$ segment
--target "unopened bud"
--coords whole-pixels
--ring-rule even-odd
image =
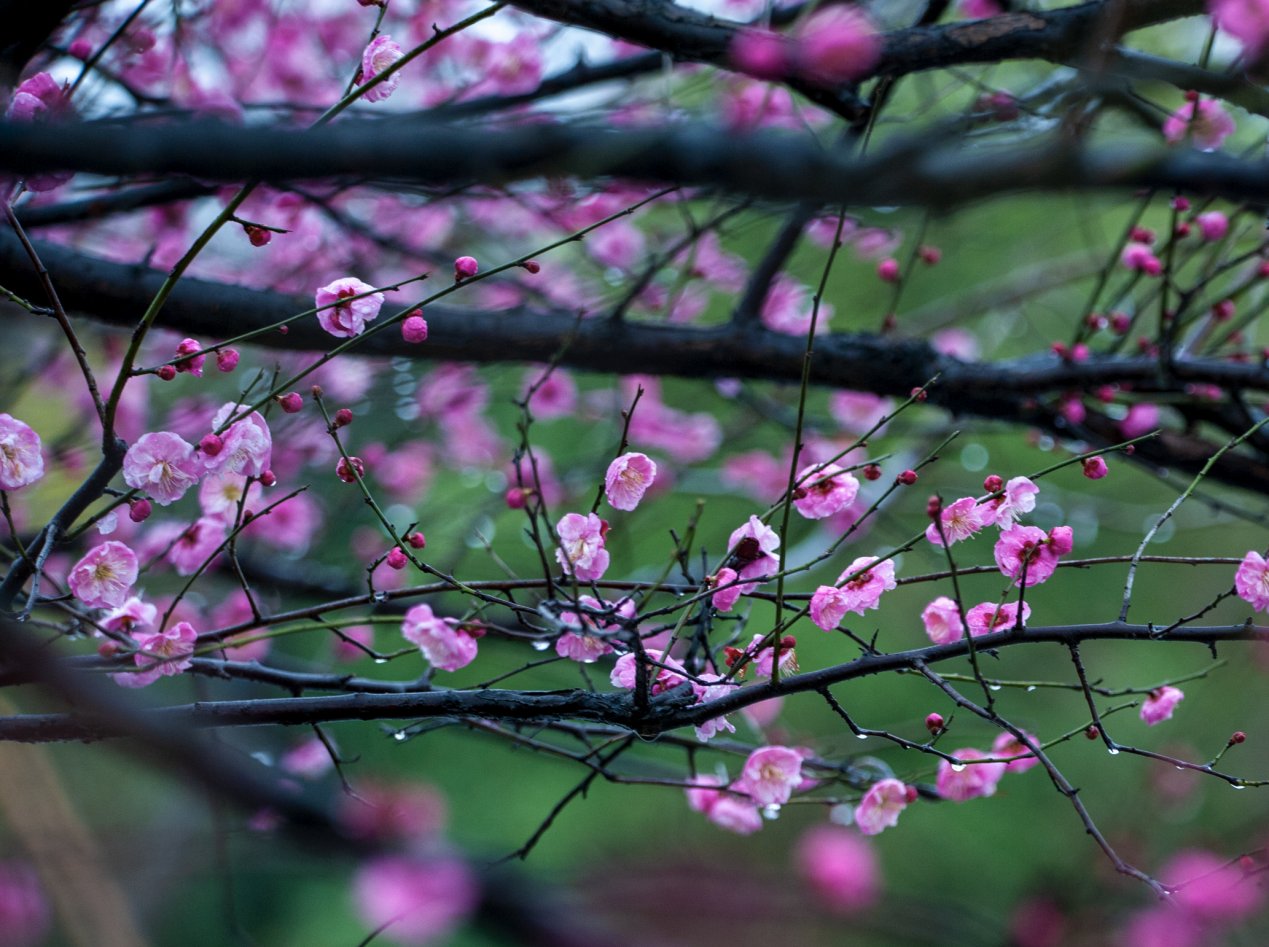
[[[281,396],[276,399],[282,410],[287,413],[298,413],[303,407],[302,397],[296,392],[290,392]]]
[[[910,486],[916,483],[918,479],[918,475],[914,470],[906,469],[897,476],[896,481],[898,484]]]
[[[932,735],[936,736],[942,732],[946,727],[946,723],[944,717],[940,714],[936,712],[928,714],[925,720],[925,725],[927,729]]]

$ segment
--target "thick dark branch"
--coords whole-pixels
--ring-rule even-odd
[[[450,691],[398,694],[365,694],[256,700],[214,701],[156,709],[149,713],[157,725],[173,730],[266,725],[299,725],[332,721],[436,718],[476,718],[521,721],[571,718],[617,725],[649,737],[738,710],[774,696],[819,690],[845,681],[957,659],[969,654],[966,641],[888,654],[866,655],[850,662],[769,682],[741,687],[725,697],[698,705],[686,685],[653,699],[642,712],[628,692],[598,693],[582,690],[541,692],[496,690]],[[1246,625],[1181,628],[1162,636],[1154,626],[1116,623],[1028,628],[1020,635],[1008,630],[977,638],[973,644],[978,652],[1043,642],[1070,645],[1089,640],[1187,642],[1213,647],[1221,641],[1269,641],[1269,627]],[[126,733],[110,720],[87,714],[34,714],[0,719],[0,740],[43,742],[102,739]]]
[[[206,123],[123,129],[104,125],[66,123],[55,125],[0,123],[0,169],[23,173],[64,169],[115,175],[186,174],[209,180],[281,182],[345,176],[451,186],[478,182],[500,184],[562,174],[596,181],[613,177],[714,189],[754,198],[856,206],[913,205],[943,209],[1003,194],[1034,190],[1163,188],[1240,200],[1269,202],[1269,163],[1183,149],[1126,146],[1084,149],[1062,137],[1012,149],[965,148],[939,134],[898,142],[865,158],[852,158],[827,150],[810,136],[766,132],[743,135],[702,125],[620,130],[569,125],[496,128],[352,122],[308,131],[245,128]]]
[[[1206,11],[1202,0],[1101,0],[1042,13],[1010,13],[986,20],[897,30],[886,34],[884,52],[875,74],[892,77],[947,66],[1021,59],[1038,59],[1059,62],[1088,51],[1090,43],[1114,39],[1126,32]],[[516,0],[515,5],[536,15],[587,28],[662,51],[678,59],[728,66],[730,44],[740,24],[683,8],[668,0]]]
[[[1082,429],[1072,429],[1055,413],[1036,405],[1036,398],[1108,384],[1131,385],[1135,391],[1182,394],[1187,384],[1214,384],[1230,390],[1269,391],[1269,367],[1218,359],[1176,361],[1165,375],[1157,361],[1146,357],[1110,357],[1069,364],[1047,354],[998,363],[967,363],[939,354],[924,340],[833,333],[819,340],[809,380],[818,385],[900,396],[938,376],[927,401],[957,414],[1038,426],[1062,437],[1096,436],[1104,444],[1119,439],[1113,424],[1092,413]],[[578,321],[572,313],[528,310],[480,311],[439,304],[427,307],[430,335],[426,346],[407,345],[396,331],[374,333],[358,347],[360,354],[492,363],[514,361],[547,362],[559,355],[559,364],[590,371],[700,377],[726,377],[796,383],[800,380],[805,343],[797,337],[771,332],[757,326],[741,333],[730,327],[695,328],[594,318]],[[175,288],[157,325],[208,341],[261,329],[312,307],[309,299],[185,278]],[[52,244],[39,243],[39,254],[55,277],[66,308],[127,329],[158,290],[164,276],[156,270],[99,260]],[[1142,442],[1137,449],[1143,459],[1195,473],[1216,447],[1188,436],[1169,435],[1167,442]],[[0,234],[0,284],[21,295],[37,295],[40,284],[15,238]],[[327,351],[334,341],[312,318],[292,324],[286,335],[270,330],[253,340],[259,345],[303,351]],[[1269,494],[1269,466],[1242,454],[1229,454],[1211,473],[1215,480]]]

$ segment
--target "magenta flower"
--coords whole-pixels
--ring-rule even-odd
[[[1014,584],[1029,587],[1046,581],[1056,570],[1061,553],[1070,551],[1072,539],[1070,527],[1057,527],[1049,534],[1034,526],[1013,526],[1003,531],[994,548],[994,557],[999,568],[1005,576],[1014,579]]]
[[[197,640],[197,633],[189,622],[182,621],[162,631],[137,633],[134,637],[139,650],[133,659],[143,673],[130,675],[139,682],[143,678],[147,684],[161,676],[175,676],[190,667]]]
[[[357,873],[353,883],[353,895],[359,912],[365,924],[374,929],[383,929],[388,937],[400,944],[425,945],[444,938],[474,909],[479,898],[478,883],[465,864],[454,858],[420,859],[402,855],[384,855],[367,862]]]
[[[1258,611],[1269,611],[1269,563],[1257,552],[1249,551],[1240,564],[1235,575],[1235,588],[1239,597],[1250,603]]]
[[[1128,270],[1142,273],[1148,276],[1159,276],[1162,271],[1162,264],[1149,247],[1139,243],[1134,242],[1126,246],[1121,255],[1121,263]]]
[[[44,475],[44,467],[40,438],[32,428],[6,413],[0,413],[0,489],[15,490],[35,482]]]
[[[363,53],[359,84],[365,84],[387,70],[404,56],[402,49],[389,35],[381,34],[373,39],[367,46]],[[386,79],[367,90],[362,97],[366,101],[374,102],[387,99],[398,87],[402,73],[399,69]]]
[[[975,534],[989,522],[988,513],[973,497],[964,497],[943,508],[940,512],[942,536],[937,526],[932,522],[926,531],[926,539],[935,545],[942,546],[945,542],[950,546]]]
[[[691,785],[685,791],[689,808],[693,811],[708,814],[717,801],[725,795],[719,788],[728,783],[726,777],[707,774],[696,774],[686,781]]]
[[[805,467],[798,475],[793,497],[794,506],[801,515],[809,519],[821,519],[834,515],[851,504],[858,493],[859,485],[857,479],[838,465],[832,463]]]
[[[470,664],[477,656],[477,639],[461,627],[455,618],[435,616],[429,604],[420,604],[410,608],[404,616],[402,634],[409,641],[419,647],[424,657],[438,670],[455,671]]]
[[[729,51],[729,58],[737,70],[760,79],[781,79],[790,72],[792,64],[792,45],[788,39],[780,34],[766,29],[743,29],[735,31]]]
[[[1005,764],[1006,773],[1022,773],[1039,764],[1039,759],[1016,737],[1008,731],[1002,731],[993,742],[991,750],[991,755],[998,758],[1019,757]],[[1028,733],[1030,739],[1038,744],[1034,736]]]
[[[960,640],[964,634],[964,625],[956,602],[947,596],[940,596],[931,602],[923,611],[921,617],[927,634],[934,644],[949,644]]]
[[[1219,211],[1210,211],[1198,215],[1195,220],[1199,227],[1200,235],[1205,242],[1214,242],[1223,238],[1229,230],[1229,221],[1227,215]]]
[[[1012,630],[1017,623],[1018,609],[1017,603],[1007,603],[1000,605],[990,602],[985,602],[971,608],[965,613],[971,636],[977,637],[998,631]],[[1023,602],[1022,622],[1024,626],[1031,613],[1030,605]]]
[[[784,746],[766,746],[753,751],[746,760],[741,776],[732,787],[746,794],[759,806],[782,805],[788,801],[792,793],[802,782],[802,755],[795,750]]]
[[[813,595],[810,604],[810,614],[814,623],[823,630],[830,631],[837,627],[847,612],[853,612],[862,616],[867,609],[876,609],[883,592],[896,588],[895,571],[893,560],[878,561],[877,557],[859,557],[838,576],[838,584],[853,576],[841,586],[820,586]]]
[[[68,576],[68,583],[73,594],[88,608],[114,608],[122,605],[138,576],[138,560],[136,554],[126,545],[117,541],[109,541],[95,547],[77,562]]]
[[[860,832],[865,835],[877,835],[885,829],[896,825],[901,813],[915,797],[908,787],[898,779],[888,778],[879,781],[871,785],[854,811],[854,821]]]
[[[128,449],[123,462],[123,477],[128,486],[146,492],[150,498],[161,505],[166,506],[180,499],[188,489],[198,482],[202,472],[199,460],[194,456],[193,447],[176,434],[164,431],[144,434]]]
[[[36,872],[26,864],[19,862],[0,862],[0,931],[4,931],[2,943],[7,947],[33,947],[44,942],[51,925],[51,913],[48,902]]]
[[[773,574],[779,570],[779,559],[775,552],[780,546],[780,537],[755,515],[751,515],[747,523],[732,532],[729,539],[728,550],[738,568],[737,573],[739,578],[747,580]],[[747,582],[739,587],[741,594],[749,594],[756,587],[756,583]]]
[[[945,760],[939,763],[936,784],[941,798],[961,802],[980,797],[988,797],[994,794],[998,784],[1006,772],[1006,764],[1001,762],[976,763],[972,761],[989,758],[990,754],[971,748],[955,750],[951,755],[964,762],[954,765]]]
[[[1186,102],[1166,119],[1162,129],[1165,140],[1170,144],[1186,142],[1203,151],[1213,151],[1219,149],[1223,143],[1237,129],[1234,121],[1217,101],[1212,98]]]
[[[1208,6],[1216,25],[1222,30],[1242,42],[1245,55],[1251,59],[1257,59],[1269,44],[1269,5],[1262,0],[1209,0]]]
[[[1199,921],[1231,923],[1247,917],[1258,909],[1264,901],[1265,894],[1253,876],[1228,859],[1207,851],[1187,849],[1172,857],[1159,871],[1159,878],[1167,884],[1179,886],[1173,895],[1173,902],[1182,912]]]
[[[863,10],[851,4],[821,8],[806,19],[799,30],[795,48],[796,68],[798,73],[809,81],[824,85],[833,85],[860,80],[875,67],[881,57],[882,41],[871,21]]]
[[[608,501],[614,508],[625,511],[634,510],[655,479],[657,472],[657,465],[643,453],[631,452],[622,455],[611,462],[606,473],[604,487]]]
[[[575,575],[580,582],[593,582],[601,578],[609,565],[610,557],[604,545],[608,524],[595,514],[568,513],[556,524],[556,531],[560,544],[556,551],[556,558],[565,574]]]
[[[799,874],[827,907],[837,912],[852,913],[869,907],[879,898],[880,868],[872,847],[855,833],[841,826],[818,824],[803,834],[796,846],[795,859]]]
[[[1130,439],[1140,436],[1158,428],[1159,424],[1159,410],[1156,405],[1148,402],[1140,402],[1131,406],[1125,416],[1120,422],[1120,430],[1124,437]]]
[[[1010,527],[1021,516],[1034,510],[1039,489],[1031,480],[1023,476],[1010,479],[1005,485],[1003,495],[980,505],[983,509],[983,519],[1003,529]]]
[[[1087,479],[1096,480],[1101,479],[1108,475],[1108,466],[1103,457],[1099,456],[1085,458],[1082,462],[1083,474]]]
[[[1143,703],[1140,710],[1140,717],[1148,725],[1153,726],[1170,719],[1177,705],[1185,696],[1181,690],[1173,686],[1166,685],[1155,689],[1150,692]]]
[[[366,323],[376,318],[384,301],[383,293],[373,291],[373,287],[353,277],[344,277],[317,289],[315,296],[318,322],[324,330],[336,337],[353,337],[363,333]]]

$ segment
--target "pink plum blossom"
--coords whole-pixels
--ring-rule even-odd
[[[381,855],[359,868],[353,882],[353,896],[364,923],[372,929],[383,929],[388,937],[401,944],[422,945],[435,942],[445,937],[473,911],[479,899],[479,886],[469,869],[459,860],[447,857],[422,859],[403,855]]]
[[[137,630],[146,630],[153,624],[157,616],[157,609],[155,605],[145,602],[134,596],[128,598],[120,605],[108,613],[99,623],[108,630],[132,636]]]
[[[1252,59],[1258,59],[1269,44],[1269,6],[1262,0],[1209,0],[1208,7],[1217,26],[1223,31],[1238,39],[1243,45],[1245,54]]]
[[[624,626],[619,622],[585,612],[566,611],[561,614],[561,622],[577,627],[578,631],[565,632],[556,642],[555,649],[559,655],[581,663],[592,663],[600,657],[613,652],[613,648],[606,638],[593,632],[609,630],[618,631]],[[581,595],[578,602],[586,608],[597,612],[610,611],[621,618],[633,619],[636,613],[636,604],[628,598],[617,603],[605,602],[588,595]]]
[[[921,616],[927,634],[934,644],[948,644],[961,640],[964,634],[964,625],[956,602],[947,596],[940,596],[927,605]]]
[[[915,796],[904,783],[897,779],[888,778],[880,780],[868,788],[854,812],[854,821],[860,832],[865,835],[877,835],[885,829],[896,825],[900,815]]]
[[[227,536],[226,522],[220,517],[202,517],[182,531],[178,538],[170,546],[165,556],[179,575],[186,576],[192,575],[207,564],[215,555]]]
[[[944,507],[940,510],[941,535],[939,528],[932,522],[926,531],[926,539],[937,546],[943,546],[945,541],[950,546],[975,534],[989,522],[987,513],[973,497],[964,497]]]
[[[1166,685],[1150,691],[1140,709],[1140,717],[1148,725],[1153,726],[1170,719],[1176,707],[1185,695],[1178,687]]]
[[[577,404],[577,388],[571,375],[563,369],[556,368],[544,373],[543,369],[537,368],[526,372],[524,379],[525,390],[529,397],[529,405],[535,419],[540,420],[549,420],[570,416],[575,412]]]
[[[1239,597],[1251,604],[1258,611],[1269,611],[1269,563],[1257,552],[1249,551],[1240,564],[1235,575],[1235,588]]]
[[[708,580],[710,587],[719,588],[711,597],[711,605],[720,611],[728,611],[732,609],[742,594],[742,588],[740,584],[735,584],[739,576],[732,568],[724,567]]]
[[[705,703],[725,696],[733,691],[739,685],[733,681],[724,682],[721,676],[709,672],[699,675],[698,682],[691,682],[699,703]],[[724,714],[706,720],[694,727],[697,740],[707,741],[720,732],[735,732],[735,727]]]
[[[893,408],[893,402],[889,399],[871,393],[852,391],[838,391],[830,395],[828,405],[829,412],[836,422],[848,433],[859,435],[865,434],[877,427]]]
[[[384,301],[383,293],[374,291],[373,287],[354,277],[344,277],[317,289],[315,296],[315,306],[318,310],[317,317],[322,328],[333,336],[347,338],[359,335],[364,331],[366,323],[376,318]]]
[[[1015,580],[1014,584],[1029,587],[1046,581],[1057,568],[1059,556],[1071,549],[1071,527],[1057,527],[1049,534],[1034,526],[1012,526],[1002,532],[994,548],[994,557],[1002,574]]]
[[[984,19],[999,15],[1003,10],[998,0],[959,0],[957,7],[958,13],[968,19]]]
[[[1100,456],[1086,457],[1082,462],[1083,474],[1087,479],[1096,480],[1101,479],[1108,475],[1109,471],[1108,466],[1104,458]]]
[[[768,678],[772,676],[772,668],[776,650],[769,642],[762,646],[769,636],[762,634],[755,634],[750,643],[743,653],[748,656],[748,667],[752,668],[757,676]],[[779,642],[779,666],[782,672],[793,672],[797,670],[797,662],[796,653],[793,647],[794,641],[793,637],[786,637]]]
[[[1227,215],[1220,211],[1210,211],[1197,215],[1194,221],[1198,224],[1200,235],[1205,242],[1214,242],[1223,238],[1229,230],[1229,221]]]
[[[601,578],[609,565],[610,556],[604,547],[607,523],[594,514],[568,513],[555,525],[560,544],[556,551],[556,558],[565,573],[575,575],[580,582],[593,582]]]
[[[5,113],[6,118],[15,122],[43,122],[64,117],[73,112],[68,93],[69,85],[60,85],[48,72],[39,72],[20,83],[14,91]],[[44,192],[54,190],[74,177],[72,172],[50,172],[26,176],[26,187],[34,192]]]
[[[182,621],[162,631],[136,633],[134,637],[139,651],[134,657],[135,664],[143,673],[131,676],[139,679],[148,677],[152,680],[160,676],[175,676],[190,667],[197,640],[197,632],[189,622]]]
[[[814,302],[807,288],[790,277],[780,274],[774,280],[763,303],[760,313],[762,324],[772,331],[794,335],[804,335],[810,330],[814,314],[817,333],[826,331],[828,323],[833,315],[833,306],[821,301],[817,313],[814,309]]]
[[[279,760],[279,768],[292,775],[308,779],[314,779],[328,772],[333,766],[331,752],[318,737],[310,737],[288,750]]]
[[[859,7],[852,5],[838,5],[818,9],[804,21],[798,31],[795,49],[795,64],[797,72],[809,81],[824,85],[835,85],[859,80],[868,74],[881,58],[882,41],[867,14]]]
[[[761,813],[755,804],[745,799],[723,793],[709,810],[707,816],[710,821],[722,828],[740,835],[749,835],[761,829],[763,820]]]
[[[972,761],[989,758],[990,754],[971,748],[963,748],[955,751],[951,755],[964,762],[955,766],[945,760],[940,761],[936,781],[938,792],[942,798],[959,802],[967,801],[974,798],[991,796],[995,793],[997,785],[1006,772],[1006,764],[1002,762],[976,763]]]
[[[1018,622],[1018,603],[997,604],[990,602],[984,602],[969,609],[966,613],[966,620],[972,637],[977,637],[995,632],[1012,630]],[[1023,602],[1022,621],[1024,625],[1031,615],[1030,604]]]
[[[477,639],[460,625],[456,618],[435,616],[430,606],[424,603],[413,606],[407,611],[403,619],[402,633],[406,640],[419,647],[426,659],[437,669],[447,671],[456,671],[470,664],[477,655]]]
[[[1209,98],[1186,102],[1165,120],[1162,131],[1165,139],[1169,144],[1186,142],[1203,151],[1213,151],[1219,149],[1223,143],[1236,129],[1235,123],[1218,101]]]
[[[706,774],[696,774],[686,781],[691,785],[685,791],[689,808],[694,811],[708,814],[718,800],[726,794],[719,790],[729,782],[724,776]]]
[[[72,567],[67,580],[72,593],[88,608],[115,608],[123,605],[130,589],[138,578],[138,556],[126,545],[117,541],[108,541],[93,548]]]
[[[43,476],[44,470],[41,440],[34,430],[23,422],[6,413],[0,413],[0,489],[15,490],[35,482]]]
[[[643,453],[629,452],[614,459],[607,469],[604,484],[605,494],[610,504],[616,509],[630,511],[635,509],[648,489],[654,481],[657,473],[657,465]]]
[[[659,650],[646,648],[645,654],[648,662],[647,675],[650,694],[655,695],[672,689],[686,682],[686,670],[680,662]],[[629,652],[617,658],[610,676],[610,681],[614,686],[626,689],[635,689],[638,681],[639,655],[635,652]]]
[[[782,805],[788,801],[794,789],[798,788],[802,780],[802,756],[797,750],[782,746],[766,746],[753,751],[748,757],[734,788],[745,793],[759,806]]]
[[[1001,496],[980,504],[983,508],[983,519],[1003,529],[1013,525],[1017,518],[1034,510],[1039,489],[1030,479],[1024,476],[1018,476],[1010,479],[1005,485]]]
[[[779,570],[779,559],[776,552],[780,545],[779,535],[755,515],[751,515],[747,523],[733,531],[729,537],[728,548],[729,554],[736,565],[739,578],[746,580],[773,574]],[[741,594],[750,594],[757,583],[747,582],[739,587]]]
[[[208,472],[221,472],[226,471],[247,476],[259,476],[270,468],[272,456],[272,436],[266,420],[257,411],[252,411],[237,420],[221,433],[223,448],[213,457],[204,457],[204,466]],[[243,406],[233,402],[227,402],[217,412],[211,421],[213,429],[219,429],[232,417],[240,413]]]
[[[866,610],[878,608],[881,595],[886,591],[896,588],[895,569],[893,560],[878,561],[877,557],[859,557],[838,576],[839,586],[820,586],[813,595],[810,604],[810,614],[814,623],[823,630],[830,631],[835,629],[847,612],[853,612],[862,616]]]
[[[1121,257],[1121,263],[1128,270],[1142,273],[1148,276],[1159,276],[1162,272],[1162,264],[1149,247],[1139,243],[1133,242],[1124,247]]]
[[[880,866],[872,847],[854,832],[837,825],[819,825],[811,828],[799,839],[794,853],[799,875],[806,881],[822,903],[834,911],[851,914],[869,907],[878,899],[880,884]]]
[[[792,45],[786,37],[767,29],[740,29],[734,34],[729,51],[729,58],[737,70],[760,79],[780,79],[789,72],[792,64]]]
[[[799,473],[793,495],[794,506],[801,515],[809,519],[822,519],[836,514],[853,502],[858,492],[859,484],[856,478],[835,463],[808,466]]]
[[[1011,757],[1020,757],[1005,764],[1006,773],[1022,773],[1038,765],[1040,761],[1018,738],[1008,731],[1002,731],[993,742],[991,750],[991,755],[998,758]],[[1038,745],[1038,741],[1030,734],[1026,735]]]
[[[386,71],[404,56],[402,49],[389,35],[382,34],[372,39],[363,52],[359,83],[364,84]],[[362,97],[366,101],[374,102],[387,99],[395,90],[399,84],[402,72],[398,70],[386,79],[367,90]]]
[[[45,894],[35,871],[26,864],[19,862],[0,862],[0,943],[7,947],[33,947],[44,942],[51,925],[51,911]]]
[[[1246,918],[1257,910],[1265,901],[1265,894],[1254,875],[1248,875],[1237,865],[1214,853],[1201,850],[1187,850],[1178,853],[1159,869],[1159,879],[1167,884],[1179,886],[1173,896],[1173,904],[1186,914],[1200,921],[1228,923]]]
[[[175,433],[165,431],[144,434],[126,451],[122,469],[125,482],[134,489],[143,491],[154,501],[165,507],[179,499],[199,480],[202,473],[201,464],[194,454],[192,446]]]
[[[1131,439],[1145,434],[1159,427],[1159,411],[1157,405],[1147,402],[1141,402],[1131,406],[1126,415],[1120,423],[1120,430],[1124,437]]]

